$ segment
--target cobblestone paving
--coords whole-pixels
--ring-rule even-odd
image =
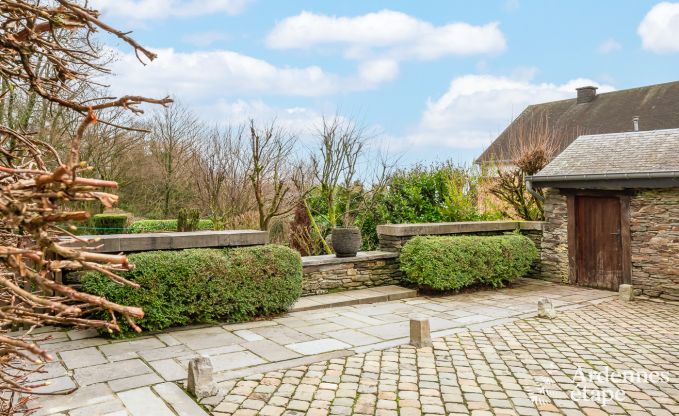
[[[561,314],[553,321],[533,318],[436,339],[433,348],[418,349],[404,346],[277,371],[222,383],[224,396],[213,410],[214,416],[281,415],[491,415],[679,415],[679,305],[640,301],[627,304],[612,300]]]

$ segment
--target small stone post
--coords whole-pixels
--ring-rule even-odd
[[[538,318],[545,318],[554,319],[556,316],[556,310],[553,305],[550,299],[544,298],[538,301]]]
[[[218,392],[218,388],[213,379],[213,370],[210,358],[202,356],[191,360],[188,366],[188,373],[187,390],[197,398],[202,398],[216,395]]]
[[[414,346],[417,348],[432,347],[432,345],[429,320],[424,317],[411,317],[410,322],[410,345]]]
[[[619,298],[621,301],[628,302],[633,300],[634,299],[634,295],[633,286],[629,284],[623,284],[619,285]]]

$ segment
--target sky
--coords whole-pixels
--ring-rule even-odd
[[[679,80],[679,3],[636,0],[560,1],[553,0],[413,1],[344,0],[340,1],[271,0],[93,0],[89,3],[103,12],[104,19],[118,28],[133,31],[133,37],[158,54],[158,59],[144,66],[138,62],[127,46],[108,38],[104,41],[118,57],[113,66],[115,77],[110,81],[114,94],[172,95],[209,123],[239,124],[252,118],[263,123],[274,119],[307,141],[323,116],[338,114],[356,119],[373,133],[374,145],[399,158],[403,165],[447,160],[470,163],[527,105],[575,97],[575,87],[595,84],[603,92]]]

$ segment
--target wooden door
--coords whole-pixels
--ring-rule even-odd
[[[576,261],[576,284],[580,285],[618,291],[618,286],[623,282],[623,263],[621,209],[621,203],[619,197],[603,196],[575,196],[575,203]]]

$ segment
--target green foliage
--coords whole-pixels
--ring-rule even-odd
[[[121,275],[140,284],[141,288],[137,289],[119,285],[97,272],[89,272],[83,276],[83,290],[120,304],[143,307],[146,316],[137,322],[143,329],[152,331],[177,326],[218,321],[227,322],[243,321],[256,316],[268,315],[285,311],[301,295],[302,277],[301,259],[298,253],[284,246],[269,245],[225,250],[209,249],[194,249],[179,251],[160,251],[131,254],[128,259],[136,266],[133,270]],[[127,334],[131,329],[125,326],[122,333]]]
[[[199,219],[200,214],[198,209],[193,208],[189,209],[183,208],[178,211],[177,226],[177,231],[181,232],[185,232],[194,231],[198,230],[200,218]],[[214,226],[214,221],[210,220],[213,224]]]
[[[177,231],[178,227],[178,221],[174,218],[169,220],[139,220],[132,223],[128,229],[128,233],[142,233],[165,232],[170,232]],[[214,226],[213,220],[208,219],[201,219],[198,223],[197,230],[201,231],[206,230],[212,230]]]
[[[359,212],[356,221],[362,232],[364,243],[364,249],[374,249],[378,244],[376,225],[383,224],[474,221],[496,220],[503,216],[497,212],[481,212],[477,205],[479,174],[475,169],[461,167],[448,163],[428,167],[416,166],[410,169],[397,171],[387,180],[387,185],[383,191],[374,195],[373,200],[365,204],[374,208]]]
[[[475,284],[480,284],[501,287],[505,282],[509,282],[524,275],[529,271],[531,264],[538,256],[538,252],[534,244],[529,238],[519,234],[510,234],[499,236],[447,236],[443,237],[419,236],[408,241],[402,250],[400,260],[401,269],[404,273],[406,280],[419,286],[437,290],[457,290]]]
[[[96,234],[118,234],[125,233],[128,217],[126,214],[98,214],[93,216],[93,224],[96,229]]]

